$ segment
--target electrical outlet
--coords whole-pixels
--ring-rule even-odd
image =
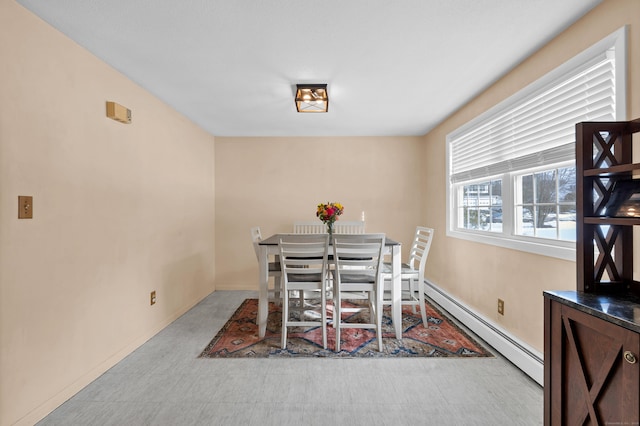
[[[150,294],[150,305],[154,305],[156,302],[156,291],[152,291]]]
[[[504,302],[502,299],[498,299],[498,303],[497,308],[498,312],[500,315],[504,315]]]

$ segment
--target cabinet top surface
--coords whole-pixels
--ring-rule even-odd
[[[579,310],[636,332],[640,333],[640,298],[634,295],[606,295],[591,293],[587,293],[576,291],[545,291],[544,296]]]

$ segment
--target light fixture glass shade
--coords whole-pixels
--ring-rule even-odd
[[[298,84],[297,87],[295,99],[296,107],[298,112],[328,112],[328,103],[327,84]]]

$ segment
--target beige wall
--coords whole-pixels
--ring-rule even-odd
[[[425,170],[423,166],[423,144],[421,138],[411,137],[230,138],[217,137],[215,152],[216,188],[216,288],[221,289],[257,289],[257,263],[251,241],[250,227],[260,226],[264,238],[276,232],[291,232],[294,220],[318,220],[315,216],[316,205],[321,202],[341,202],[346,208],[340,220],[359,220],[365,211],[366,231],[384,233],[409,245],[416,225],[426,223],[421,201],[424,197]]]
[[[427,276],[431,281],[487,318],[538,350],[543,352],[543,291],[549,289],[576,289],[576,263],[445,237],[445,186],[437,184],[445,179],[445,139],[447,134],[524,87],[624,25],[629,24],[628,41],[629,66],[628,71],[628,119],[640,117],[640,0],[605,0],[602,4],[562,34],[436,128],[425,137],[429,173],[426,192],[429,197],[424,199],[427,221],[440,231],[432,246]],[[505,316],[497,315],[497,298],[505,300]]]
[[[382,231],[408,245],[416,223],[436,227],[436,236],[428,264],[428,279],[531,345],[542,351],[542,290],[575,288],[575,263],[445,237],[445,135],[621,26],[629,23],[629,119],[640,115],[640,2],[636,0],[607,0],[570,29],[424,137],[274,138],[216,138],[214,157],[213,138],[12,1],[0,0],[0,169],[0,401],[0,424],[31,423],[43,416],[215,288],[223,289],[257,289],[257,267],[248,228],[261,225],[264,235],[289,231],[294,220],[313,220],[317,202],[340,201],[347,207],[341,220],[357,220],[365,211],[368,231]],[[124,125],[104,118],[104,101],[114,100],[133,109],[134,124]],[[34,195],[35,219],[16,220],[17,195]],[[504,318],[494,313],[498,296],[507,302]],[[149,307],[149,291],[158,290],[158,304]]]
[[[0,0],[0,196],[0,425],[34,423],[214,289],[214,196],[214,138],[137,86],[11,0]],[[105,117],[106,100],[117,101],[133,110],[133,124],[124,125]],[[34,196],[34,219],[17,220],[17,195]],[[149,303],[149,292],[156,289],[159,302],[152,308]]]

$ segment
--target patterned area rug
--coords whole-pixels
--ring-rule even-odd
[[[374,330],[362,329],[343,329],[341,334],[341,352],[335,352],[335,331],[331,325],[327,326],[328,346],[326,350],[322,348],[321,328],[289,328],[287,348],[281,350],[281,308],[270,302],[266,335],[264,339],[259,339],[256,322],[258,307],[258,299],[246,299],[200,355],[201,358],[227,358],[304,357],[332,357],[336,358],[373,357],[493,357],[491,353],[457,326],[439,310],[427,302],[427,327],[423,326],[420,313],[414,314],[409,306],[403,307],[403,338],[399,340],[395,338],[392,327],[390,309],[386,308],[383,315],[383,352],[379,352]],[[358,314],[352,314],[348,321],[358,321]]]

